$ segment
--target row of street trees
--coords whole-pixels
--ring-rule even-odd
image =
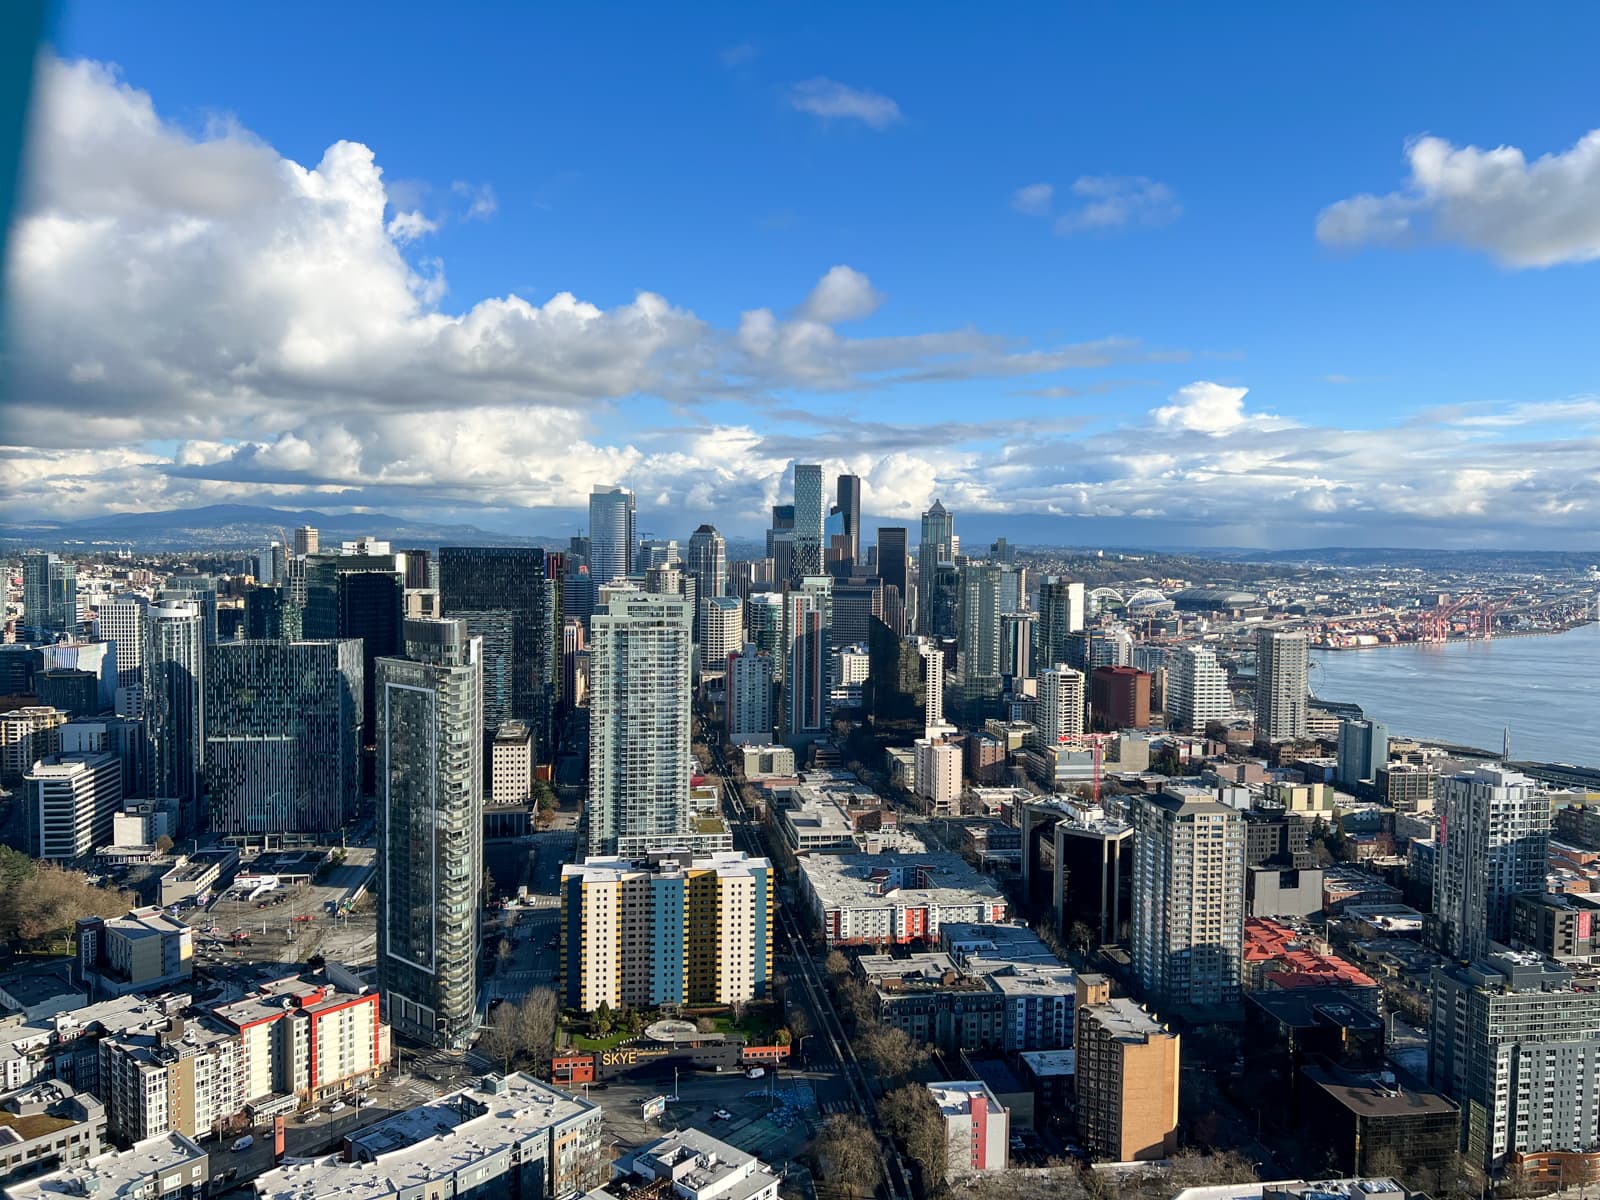
[[[552,1057],[559,1014],[559,1006],[555,992],[547,987],[528,992],[517,1004],[508,1002],[498,1005],[480,1036],[479,1049],[497,1063],[503,1071],[510,1071],[519,1060],[526,1061],[536,1074],[546,1074]]]

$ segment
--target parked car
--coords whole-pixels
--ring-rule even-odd
[[[254,1144],[254,1139],[253,1135],[247,1134],[233,1141],[231,1148],[232,1152],[237,1153],[250,1149]]]
[[[732,1113],[724,1109],[718,1109],[713,1114],[713,1119],[721,1121],[725,1121],[732,1120]]]
[[[342,1101],[336,1101],[329,1106],[327,1110],[330,1114],[339,1112],[344,1110],[348,1106]]]
[[[747,1078],[752,1079],[758,1079],[764,1077],[765,1073],[765,1069],[759,1066],[755,1066],[747,1070]]]

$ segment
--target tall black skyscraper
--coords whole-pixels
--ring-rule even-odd
[[[440,597],[443,616],[465,622],[468,635],[483,638],[483,722],[485,735],[490,737],[502,722],[514,719],[529,722],[543,745],[548,745],[550,716],[553,705],[554,630],[550,618],[550,590],[544,550],[534,548],[472,547],[441,547],[440,552]]]
[[[363,642],[363,735],[370,743],[376,729],[374,673],[377,658],[399,653],[404,615],[404,584],[392,555],[317,555],[307,559],[306,606],[302,618],[303,638],[323,641],[358,637]]]
[[[908,531],[906,527],[879,527],[877,535],[877,575],[882,581],[884,588],[894,587],[902,604],[907,603],[908,553],[907,549]]]
[[[839,475],[836,482],[836,509],[843,518],[843,533],[846,539],[846,550],[851,568],[845,574],[852,574],[861,561],[863,548],[861,536],[861,518],[862,484],[860,477],[853,475]]]

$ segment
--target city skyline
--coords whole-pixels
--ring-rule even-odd
[[[575,525],[592,487],[622,484],[682,533],[709,519],[731,537],[756,535],[800,462],[862,477],[864,525],[911,522],[937,497],[966,518],[1014,520],[1027,542],[1237,546],[1573,544],[1595,536],[1599,406],[1581,332],[1593,316],[1584,283],[1598,256],[1594,118],[1579,106],[1585,39],[1396,19],[1431,42],[1423,64],[1352,17],[1315,30],[1323,54],[1295,63],[1290,111],[1267,113],[1249,90],[1205,102],[1161,70],[1193,52],[1273,95],[1289,81],[1268,40],[1310,35],[1287,13],[1244,38],[1215,16],[1173,14],[1183,33],[1148,49],[1145,102],[1092,104],[1128,64],[1125,54],[1089,60],[1076,47],[1129,35],[1124,15],[1051,14],[1025,39],[1001,22],[962,31],[932,20],[913,37],[923,55],[873,55],[904,32],[860,16],[854,45],[824,46],[809,32],[706,12],[621,30],[600,77],[613,91],[571,131],[520,118],[561,104],[576,81],[556,51],[589,35],[589,16],[519,17],[493,37],[469,14],[459,24],[477,53],[530,52],[541,68],[519,108],[498,89],[524,72],[451,73],[426,126],[336,87],[312,104],[282,103],[275,70],[205,54],[212,38],[245,36],[267,48],[288,32],[251,14],[220,15],[160,34],[105,6],[67,14],[40,66],[32,159],[8,266],[16,342],[7,507],[24,518],[57,519],[232,500],[339,511],[373,509],[551,535]],[[949,97],[939,68],[1004,44],[1005,85]],[[1536,36],[1547,61],[1480,96],[1471,72]],[[1351,60],[1382,84],[1354,114],[1331,99]],[[627,114],[645,100],[666,105],[659,147],[641,147]],[[621,198],[654,193],[671,155],[689,185],[666,187],[649,213]],[[973,155],[975,170],[937,189],[926,178],[956,153]],[[395,70],[434,48],[389,32]],[[685,133],[718,128],[737,168]],[[338,40],[295,49],[315,76]],[[1065,52],[1075,65],[1070,87],[1042,68]],[[138,294],[115,285],[122,270],[150,280]]]

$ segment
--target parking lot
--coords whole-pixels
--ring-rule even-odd
[[[675,1078],[670,1068],[647,1076],[608,1081],[574,1089],[602,1106],[609,1137],[622,1149],[633,1149],[674,1129],[695,1127],[770,1162],[780,1163],[794,1156],[820,1118],[814,1081],[804,1073],[780,1069],[753,1081],[743,1072],[712,1073],[683,1071]],[[647,1121],[642,1116],[642,1103],[657,1096],[670,1097],[665,1116]]]
[[[369,910],[335,914],[335,910],[370,878],[376,854],[371,847],[352,846],[345,849],[345,861],[324,871],[319,877],[260,893],[251,900],[248,889],[238,886],[217,897],[207,908],[188,911],[183,918],[196,929],[196,950],[201,963],[240,962],[299,964],[318,952],[330,960],[356,966],[370,965],[375,959],[376,941],[375,919]],[[249,936],[236,943],[232,940],[235,930]]]

